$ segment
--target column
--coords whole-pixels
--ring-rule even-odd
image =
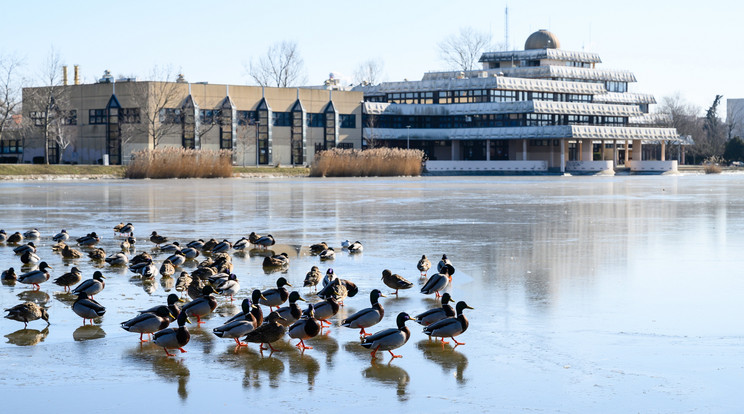
[[[666,142],[667,141],[661,141],[661,161],[665,161]]]
[[[617,139],[613,140],[613,167],[617,167],[618,162],[617,145]]]
[[[527,160],[527,141],[528,140],[524,139],[522,141],[522,151],[523,155],[522,160]]]
[[[633,140],[633,145],[632,143],[633,151],[633,161],[642,161],[642,145],[641,140]]]
[[[624,164],[626,168],[628,167],[629,153],[629,142],[626,138],[625,143],[624,162]]]
[[[486,161],[490,161],[490,139],[487,139],[486,142]]]
[[[565,172],[565,139],[561,139],[560,142],[560,172],[563,173]]]

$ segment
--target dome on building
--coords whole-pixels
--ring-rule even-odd
[[[542,29],[531,34],[526,41],[524,49],[526,50],[537,49],[556,49],[560,48],[560,44],[556,36],[552,33],[546,30],[542,30]]]

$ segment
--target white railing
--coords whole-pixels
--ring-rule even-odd
[[[548,169],[547,162],[538,160],[510,161],[432,161],[430,160],[426,162],[426,169],[431,172],[448,171],[472,172],[483,171],[530,172],[546,172]]]
[[[628,161],[628,165],[630,168],[631,172],[678,172],[678,163],[676,160],[666,161],[649,161]]]
[[[575,161],[567,161],[565,167],[566,171],[585,172],[614,172],[613,161]]]

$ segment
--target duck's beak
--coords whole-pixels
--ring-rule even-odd
[[[306,303],[306,300],[301,297],[299,297],[298,300],[305,301]]]
[[[175,319],[175,318],[172,313],[173,312],[169,312],[169,317],[173,319]]]
[[[189,318],[187,316],[186,318],[186,322],[189,324],[191,324],[191,322]]]
[[[466,306],[467,309],[474,309],[474,308],[470,306]]]
[[[267,300],[265,296],[262,294],[261,294],[260,298],[264,300]]]
[[[182,298],[180,298],[179,297],[178,302],[184,302],[186,301]]]
[[[287,282],[287,284],[285,285],[292,287],[292,285]]]
[[[455,300],[450,297],[449,302],[455,302]]]

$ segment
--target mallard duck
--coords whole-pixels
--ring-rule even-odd
[[[398,358],[402,355],[395,355],[391,350],[399,348],[405,344],[410,339],[410,330],[405,326],[405,322],[411,319],[407,313],[401,311],[396,318],[397,328],[390,328],[375,333],[363,339],[361,345],[368,349],[372,349],[371,355],[374,359],[378,350],[387,351],[391,354],[392,358]]]
[[[457,346],[466,344],[455,340],[454,337],[463,333],[468,329],[469,323],[467,319],[463,314],[463,309],[474,309],[468,305],[463,301],[461,301],[456,304],[456,317],[447,318],[434,323],[424,328],[423,332],[431,337],[432,336],[442,338],[442,345],[446,344],[443,338],[450,337]]]
[[[63,258],[68,259],[77,259],[82,257],[84,255],[79,250],[72,248],[69,246],[65,246],[62,251],[61,253]]]
[[[83,291],[79,293],[77,300],[73,303],[72,310],[79,316],[83,318],[83,325],[85,325],[85,320],[90,319],[93,324],[93,319],[105,315],[106,309],[102,305],[90,297],[86,292]]]
[[[164,277],[171,277],[175,272],[175,267],[172,262],[168,259],[166,259],[162,264],[159,270],[159,273]]]
[[[361,242],[357,241],[354,242],[349,244],[348,248],[349,253],[361,253],[363,250],[363,246]]]
[[[250,311],[256,321],[257,326],[263,325],[264,320],[263,313],[261,308],[258,304],[260,300],[264,298],[260,290],[254,289],[252,292],[250,302],[252,306]],[[237,314],[233,315],[227,322],[231,322],[237,320],[244,319],[244,314],[242,311]],[[241,308],[243,305],[247,299],[244,299]]]
[[[281,254],[265,257],[263,261],[263,267],[284,267],[289,265],[289,258],[287,253],[281,253]]]
[[[232,273],[233,268],[232,257],[227,253],[213,253],[214,262],[212,266],[217,272],[226,273]]]
[[[200,255],[199,251],[197,249],[189,247],[185,247],[187,248],[181,249],[181,254],[187,259],[194,259]]]
[[[249,298],[245,298],[242,303],[243,319],[229,321],[218,327],[213,329],[213,333],[220,338],[233,338],[238,346],[247,346],[247,344],[240,341],[239,337],[243,336],[254,330],[257,326],[255,318],[251,313],[252,304]]]
[[[330,326],[331,322],[327,320],[334,316],[339,312],[340,306],[334,297],[332,297],[320,302],[314,304],[314,308],[315,316],[322,324],[324,323]]]
[[[67,245],[64,241],[60,241],[60,242],[55,243],[51,248],[53,252],[60,253],[62,252]]]
[[[145,252],[141,252],[133,257],[130,261],[131,265],[134,265],[145,262],[152,261],[152,257],[149,253]]]
[[[437,270],[439,273],[443,273],[444,267],[447,265],[453,266],[452,265],[451,261],[447,258],[446,254],[443,254],[441,259],[437,266]]]
[[[169,238],[159,235],[158,235],[156,231],[152,231],[151,235],[149,240],[158,246],[167,242]]]
[[[192,277],[191,283],[189,285],[187,289],[187,293],[189,297],[193,300],[200,298],[203,294],[203,290],[206,285],[206,282],[202,280],[197,277]]]
[[[178,251],[168,257],[167,260],[171,262],[175,267],[179,267],[183,265],[186,261],[186,257],[179,251]]]
[[[53,236],[52,239],[55,242],[66,241],[68,240],[70,236],[69,235],[65,229],[62,229],[61,231]]]
[[[175,294],[169,294],[167,298],[167,305],[158,305],[139,312],[140,313],[150,313],[154,314],[158,309],[162,308],[166,308],[170,314],[169,318],[169,322],[173,322],[178,316],[181,312],[182,309],[180,304],[184,302],[184,300],[180,298]]]
[[[182,293],[187,292],[188,288],[191,283],[192,279],[191,275],[187,271],[182,271],[176,281],[175,286],[175,290]]]
[[[187,244],[186,246],[190,248],[193,248],[201,251],[205,243],[203,239],[199,239],[197,240],[193,240],[188,243]]]
[[[25,273],[21,274],[18,278],[18,282],[33,285],[36,289],[40,288],[39,284],[49,280],[50,276],[48,270],[53,268],[44,261],[42,261],[39,265],[38,269]]]
[[[341,242],[341,244],[342,248],[347,249],[351,244],[351,243],[348,239]]]
[[[140,333],[140,342],[146,342],[148,341],[142,338],[145,333],[150,334],[160,330],[166,329],[170,323],[175,318],[168,309],[167,307],[163,306],[156,308],[154,313],[141,313],[137,316],[127,321],[121,323],[121,327],[126,331]]]
[[[105,261],[107,257],[106,258],[106,253],[104,249],[102,248],[96,248],[88,252],[88,254],[89,258],[95,261]]]
[[[163,252],[171,252],[169,253],[180,251],[181,249],[179,242],[175,241],[169,244],[165,244],[161,246],[159,246],[159,250]]]
[[[304,340],[313,338],[319,334],[321,328],[321,324],[314,316],[314,307],[311,303],[303,315],[304,316],[288,328],[288,333],[291,338],[298,339],[301,341],[295,346],[303,350],[313,348],[304,344]]]
[[[233,244],[232,248],[237,251],[243,251],[250,247],[250,241],[245,237],[243,237],[237,241]]]
[[[258,238],[254,244],[255,244],[264,248],[265,249],[275,244],[275,240],[271,234],[267,234],[266,236],[261,236],[263,237]]]
[[[64,288],[64,291],[70,291],[70,287],[79,283],[82,278],[82,274],[81,270],[76,267],[71,267],[70,271],[57,278],[52,282]]]
[[[26,302],[4,310],[9,313],[4,318],[18,321],[24,323],[24,329],[27,328],[27,323],[35,320],[42,319],[47,322],[47,327],[50,323],[49,320],[49,316],[47,312],[44,308],[33,302]]]
[[[88,279],[84,281],[72,290],[73,294],[85,293],[91,298],[92,298],[103,290],[105,286],[104,275],[99,271],[95,271],[92,279]]]
[[[37,228],[33,228],[35,229],[29,230],[23,233],[24,237],[30,239],[37,239],[41,237],[41,235]]]
[[[303,287],[313,287],[317,291],[317,286],[323,277],[322,273],[317,266],[313,266],[309,272],[306,275],[303,285]]]
[[[28,242],[27,244],[18,246],[13,249],[13,252],[17,255],[22,255],[22,254],[30,251],[31,252],[35,253],[37,250],[34,243],[32,242]]]
[[[228,240],[224,239],[223,240],[223,241],[219,243],[216,244],[211,250],[212,253],[225,253],[229,251],[232,247],[232,245]]]
[[[421,272],[421,277],[425,277],[431,267],[431,263],[428,258],[424,255],[423,254],[417,265],[417,269]]]
[[[202,251],[207,252],[211,252],[211,251],[218,243],[216,239],[212,238],[211,239],[204,243],[202,247]]]
[[[359,311],[347,318],[341,321],[341,326],[347,327],[353,329],[360,328],[360,336],[367,336],[371,334],[366,333],[365,329],[374,325],[380,322],[384,315],[384,309],[378,301],[379,297],[386,297],[378,289],[374,289],[370,294],[370,301],[372,305],[370,308],[366,308]]]
[[[327,249],[329,247],[326,242],[321,242],[321,243],[310,245],[310,250],[311,254],[315,254],[316,255]]]
[[[332,247],[328,247],[327,249],[322,251],[319,255],[319,257],[321,261],[334,260],[335,258],[335,251]]]
[[[128,237],[120,243],[120,247],[123,252],[129,252],[134,246],[136,242],[136,238],[129,236],[131,237]]]
[[[281,305],[286,302],[289,296],[289,291],[283,286],[293,286],[283,277],[278,278],[276,283],[277,287],[276,288],[268,289],[262,292],[264,298],[259,301],[260,304],[267,306],[269,306],[271,311],[273,311],[273,307],[277,307]]]
[[[186,313],[184,312],[177,317],[178,329],[168,328],[155,332],[152,336],[152,342],[159,346],[163,347],[168,357],[176,355],[168,353],[168,349],[179,349],[183,353],[188,352],[182,348],[190,341],[190,335],[185,326],[186,323],[190,323]]]
[[[245,342],[256,343],[261,343],[259,350],[264,351],[263,344],[267,344],[269,348],[272,352],[277,350],[272,347],[271,343],[279,340],[285,335],[287,328],[279,323],[282,318],[277,312],[271,312],[267,319],[267,323],[260,325],[252,331],[248,333],[244,339]]]
[[[288,301],[289,305],[285,307],[276,308],[278,309],[275,311],[287,321],[279,322],[286,326],[292,325],[295,321],[299,320],[302,315],[302,310],[296,302],[299,301],[306,301],[300,295],[297,291],[292,291],[289,295]]]
[[[190,316],[196,316],[198,324],[204,323],[201,319],[201,317],[205,316],[214,311],[217,306],[217,302],[211,294],[216,292],[210,285],[206,285],[202,291],[202,296],[193,300],[182,307],[181,312]]]
[[[20,232],[16,232],[7,237],[6,243],[11,244],[18,244],[22,242],[23,240],[23,236]]]
[[[118,252],[104,258],[105,262],[112,266],[126,266],[129,262],[128,256],[122,252]]]
[[[87,235],[76,240],[79,246],[90,247],[95,245],[100,242],[100,237],[94,232],[92,232]],[[64,251],[63,254],[64,256]]]
[[[322,281],[323,287],[327,286],[337,278],[336,274],[332,268],[328,268]]]
[[[1,273],[3,274],[0,274],[0,280],[7,281],[16,281],[18,277],[13,267],[11,267],[6,270]]]
[[[151,259],[148,261],[135,264],[130,264],[129,270],[135,273],[140,275],[144,279],[151,279],[155,277],[158,272],[158,269]]]
[[[326,299],[331,297],[335,299],[342,305],[345,298],[348,297],[354,297],[358,292],[358,287],[352,282],[345,279],[338,278],[316,293],[320,297]]]
[[[6,232],[2,229],[0,229],[0,243],[4,243],[7,242],[8,236]]]
[[[121,233],[121,229],[123,228],[125,224],[122,222],[120,222],[120,223],[114,226],[113,229],[114,235],[116,235]]]
[[[433,323],[437,322],[446,318],[455,317],[456,315],[455,311],[449,303],[450,302],[454,302],[449,293],[444,293],[441,298],[441,307],[430,309],[418,315],[413,319],[422,326],[427,326]]]
[[[216,290],[220,294],[224,296],[229,296],[232,303],[233,297],[240,289],[240,284],[238,280],[236,275],[231,273],[225,281],[220,284]]]
[[[27,251],[21,255],[20,259],[23,264],[27,264],[28,265],[37,263],[41,261],[40,257],[35,253],[31,251]]]
[[[134,227],[132,223],[127,223],[127,224],[121,227],[119,231],[120,236],[125,234],[132,238],[133,235]]]
[[[257,241],[262,237],[254,232],[251,232],[249,235],[248,239],[251,244],[257,244]]]
[[[395,290],[394,293],[397,297],[399,289],[407,289],[412,288],[413,284],[398,274],[394,274],[389,270],[385,268],[382,272],[382,276],[381,280],[383,281],[385,285]]]
[[[447,287],[451,281],[451,277],[455,270],[451,265],[446,265],[442,267],[442,271],[433,275],[429,278],[421,289],[421,293],[428,294],[435,293],[436,297],[441,297],[439,292]]]

